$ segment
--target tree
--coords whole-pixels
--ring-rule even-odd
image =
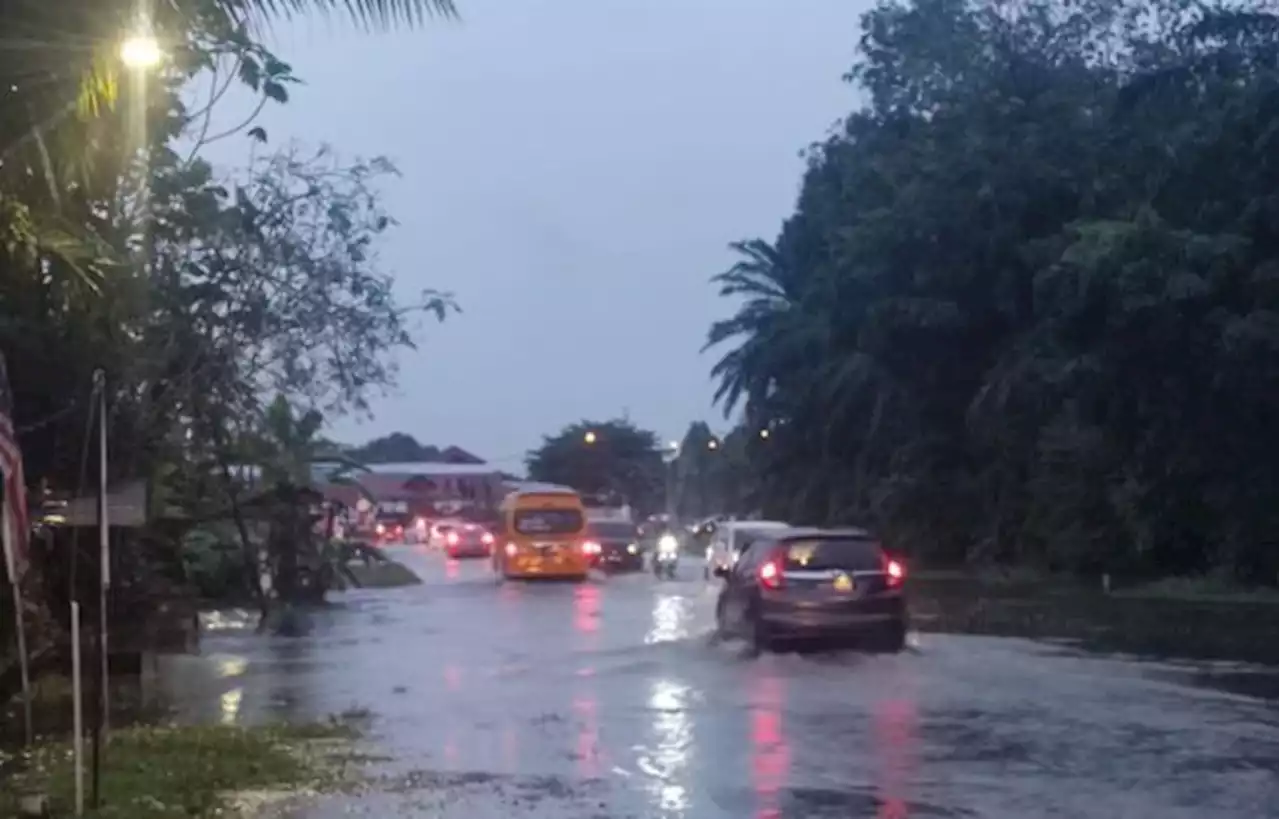
[[[369,395],[394,380],[394,352],[410,343],[413,318],[418,309],[448,311],[450,300],[430,294],[418,303],[398,303],[374,258],[377,238],[394,224],[379,206],[375,181],[392,168],[384,161],[339,163],[331,152],[308,156],[296,148],[262,154],[265,131],[248,123],[220,134],[210,132],[211,112],[230,86],[238,82],[258,94],[261,105],[287,102],[292,69],[255,39],[268,20],[312,10],[341,10],[372,28],[417,22],[428,12],[453,13],[449,0],[381,0],[173,3],[150,8],[152,30],[167,56],[144,83],[124,75],[117,50],[137,7],[109,0],[91,4],[2,4],[0,29],[41,33],[34,47],[0,52],[0,328],[15,397],[15,420],[30,484],[70,492],[86,484],[85,416],[92,406],[92,373],[107,372],[112,480],[143,478],[153,481],[153,499],[178,505],[189,518],[222,512],[238,503],[242,487],[234,470],[267,398],[279,390],[307,410],[362,411]],[[238,135],[257,150],[241,176],[220,176],[198,158],[204,145]],[[197,78],[209,81],[208,97],[193,87]]]
[[[365,463],[400,463],[436,461],[441,459],[441,451],[436,447],[419,443],[412,435],[400,432],[393,433],[373,439],[360,446],[352,448],[349,453],[352,457]]]
[[[568,426],[553,436],[545,436],[540,447],[528,453],[526,465],[530,480],[570,486],[585,494],[611,496],[644,514],[659,510],[663,504],[664,468],[657,436],[624,420],[593,422],[585,420]]]
[[[871,522],[898,546],[934,562],[996,561],[1143,575],[1221,570],[1255,582],[1275,583],[1277,474],[1270,453],[1276,440],[1276,18],[1274,10],[1105,0],[1021,4],[921,0],[882,3],[864,17],[861,58],[849,75],[870,101],[811,152],[796,209],[774,242],[738,242],[739,262],[715,279],[739,309],[710,330],[709,346],[729,345],[713,369],[726,410],[775,425],[767,447],[758,447],[760,491],[775,513],[801,522]]]

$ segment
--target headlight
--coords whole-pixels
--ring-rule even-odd
[[[663,535],[658,541],[657,547],[660,552],[667,553],[675,552],[678,548],[678,541],[673,535]]]
[[[714,555],[714,547],[708,546],[705,552],[705,558],[710,561]]]
[[[627,546],[628,553],[632,554],[636,554],[638,550],[637,544],[632,543]]]

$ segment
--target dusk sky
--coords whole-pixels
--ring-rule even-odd
[[[704,419],[721,431],[729,426],[711,402],[710,355],[700,353],[709,323],[733,310],[707,280],[733,262],[727,242],[757,236],[772,239],[794,203],[803,163],[797,154],[855,106],[857,95],[840,77],[853,61],[864,0],[682,0],[458,0],[461,23],[431,22],[421,31],[391,35],[359,35],[336,23],[312,20],[278,30],[274,45],[306,83],[260,120],[275,142],[329,143],[344,156],[387,155],[404,174],[385,186],[387,207],[402,225],[386,238],[381,259],[407,298],[428,286],[454,293],[464,312],[441,325],[423,324],[419,351],[402,355],[399,389],[375,403],[373,420],[337,419],[331,433],[354,443],[393,431],[406,431],[425,443],[458,444],[504,467],[518,469],[527,450],[568,422],[622,416],[667,438],[679,437],[691,420]],[[246,146],[223,142],[210,155],[217,162],[235,161]],[[219,120],[240,114],[233,102]]]

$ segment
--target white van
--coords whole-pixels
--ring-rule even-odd
[[[714,568],[718,566],[731,567],[750,544],[762,535],[792,528],[789,523],[778,521],[756,520],[734,520],[719,523],[706,550],[706,560],[704,568],[704,580],[712,577]]]

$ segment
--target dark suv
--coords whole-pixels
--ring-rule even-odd
[[[804,639],[832,639],[890,652],[901,651],[905,644],[907,618],[903,587],[906,572],[902,563],[888,555],[874,536],[862,529],[829,530],[791,529],[774,532],[752,543],[733,567],[715,571],[725,582],[716,606],[717,633],[721,638],[736,637],[746,639],[754,652],[772,649],[784,641]]]

